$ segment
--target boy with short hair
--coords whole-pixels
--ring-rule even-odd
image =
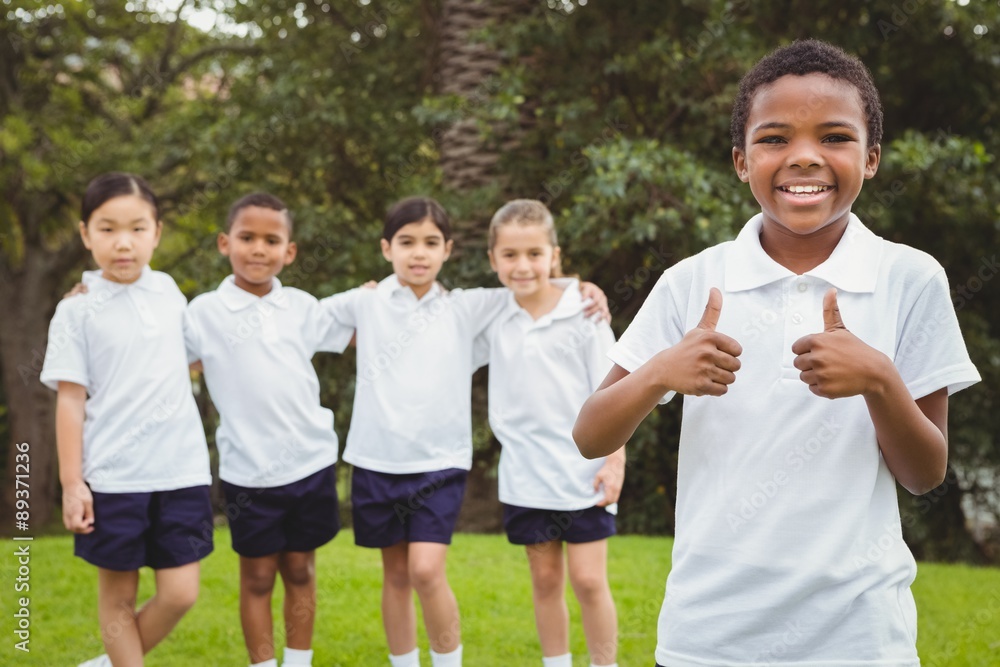
[[[296,244],[290,240],[293,222],[283,201],[269,194],[254,193],[234,202],[228,214],[226,231],[218,234],[219,251],[230,258],[233,272],[215,291],[198,296],[187,309],[185,325],[189,357],[203,363],[208,388],[221,419],[216,438],[234,550],[240,555],[240,613],[247,648],[253,667],[276,667],[270,599],[278,572],[285,586],[286,667],[311,664],[311,645],[316,604],[315,549],[330,541],[340,529],[334,467],[339,451],[332,412],[319,404],[319,382],[311,360],[316,351],[343,352],[354,331],[337,325],[314,297],[298,289],[282,286],[276,275],[295,258]]]
[[[942,267],[928,254],[875,237],[850,210],[864,180],[874,176],[879,163],[882,113],[871,75],[859,60],[828,44],[808,39],[780,49],[761,60],[741,81],[732,121],[734,167],[762,208],[733,241],[719,244],[668,269],[609,356],[617,364],[581,411],[573,434],[585,456],[603,456],[621,446],[655,405],[686,393],[680,445],[673,565],[659,621],[656,661],[667,667],[730,667],[755,664],[917,667],[915,605],[910,589],[917,567],[902,537],[894,482],[923,494],[943,481],[947,463],[947,396],[980,380],[966,352]]]

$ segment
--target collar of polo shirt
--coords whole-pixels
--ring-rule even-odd
[[[818,266],[804,274],[824,281],[842,291],[860,293],[874,293],[879,271],[882,249],[879,237],[865,227],[852,212],[845,233],[829,258]],[[795,275],[792,271],[782,266],[769,257],[760,244],[760,235],[763,216],[759,213],[747,223],[736,238],[726,259],[725,276],[725,289],[729,292],[749,290]]]
[[[221,282],[218,290],[219,298],[226,307],[233,311],[241,310],[263,301],[278,308],[287,309],[288,303],[286,296],[283,292],[281,283],[276,277],[272,278],[272,290],[261,298],[242,289],[235,284],[235,277],[231,275]]]

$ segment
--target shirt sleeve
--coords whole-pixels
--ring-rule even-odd
[[[338,325],[349,328],[353,332],[357,327],[359,300],[361,296],[361,290],[370,288],[356,288],[321,299],[319,303],[322,310]]]
[[[657,353],[679,342],[685,333],[681,315],[684,304],[679,304],[670,286],[669,271],[662,275],[632,322],[619,340],[611,349],[607,356],[618,366],[631,373],[647,362]],[[660,403],[666,403],[677,393],[672,391],[664,395]]]
[[[585,353],[585,360],[589,382],[589,389],[592,394],[605,379],[613,364],[608,355],[615,343],[614,333],[609,325],[603,321],[597,322],[592,322],[594,329],[592,333],[588,338]]]
[[[203,355],[203,351],[201,345],[201,336],[199,328],[194,304],[192,303],[185,308],[183,315],[183,325],[185,344],[188,363],[193,363],[201,359]]]
[[[313,347],[314,351],[321,351],[341,353],[347,348],[354,334],[355,328],[341,323],[335,314],[336,308],[329,304],[325,307],[321,301],[314,301],[305,325],[314,328],[311,338],[315,342]],[[327,299],[334,299],[338,295]]]
[[[501,312],[506,304],[510,293],[506,288],[475,288],[471,289],[452,290],[451,298],[458,299],[464,312],[472,326],[473,334],[477,336],[487,330],[489,326]]]
[[[50,389],[57,390],[59,382],[72,382],[89,388],[89,372],[87,360],[87,346],[83,323],[85,309],[84,296],[78,295],[64,300],[60,302],[50,323],[46,352],[39,380]]]
[[[920,398],[946,386],[949,395],[980,381],[981,377],[970,359],[958,322],[944,269],[940,269],[930,279],[917,298],[903,322],[894,361],[901,376],[914,399]]]

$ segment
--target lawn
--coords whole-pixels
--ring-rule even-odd
[[[73,556],[70,536],[37,538],[31,545],[30,581],[31,653],[14,650],[14,600],[25,593],[15,593],[17,543],[9,542],[2,564],[3,638],[0,665],[70,666],[102,652],[96,619],[96,571]],[[522,548],[510,546],[502,536],[458,534],[449,555],[449,574],[461,607],[466,663],[471,667],[541,665],[534,625],[527,568]],[[924,667],[984,667],[1000,665],[1000,570],[922,563],[914,589],[920,614],[919,647]],[[380,618],[380,560],[377,552],[355,547],[347,530],[318,552],[319,594],[317,628],[314,644],[316,666],[388,666]],[[148,667],[179,667],[196,666],[243,667],[247,665],[238,617],[237,560],[230,548],[228,531],[216,532],[216,550],[203,564],[201,599],[174,633],[147,658]],[[624,535],[611,540],[609,572],[619,612],[620,636],[619,663],[624,667],[652,665],[656,621],[668,569],[671,540]],[[589,665],[576,603],[570,595],[572,649],[576,665]],[[151,571],[143,571],[140,597],[148,597],[152,589]],[[424,665],[429,665],[426,640],[421,636]],[[280,585],[274,608],[280,610]]]

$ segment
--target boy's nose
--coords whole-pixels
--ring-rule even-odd
[[[788,155],[788,165],[803,168],[819,166],[823,164],[822,153],[815,142],[807,140],[792,141]]]

